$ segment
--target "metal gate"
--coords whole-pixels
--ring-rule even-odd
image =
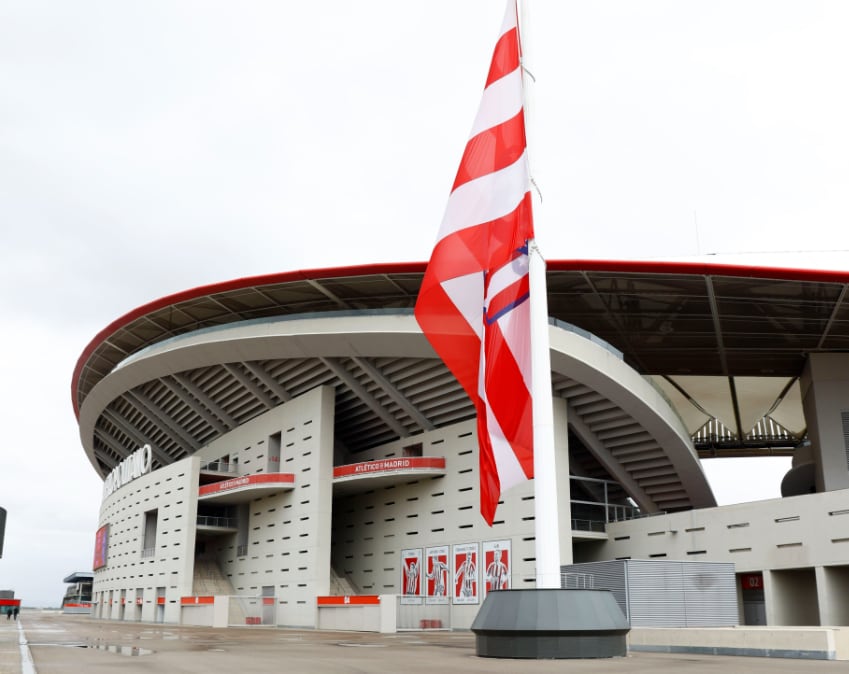
[[[228,597],[229,602],[228,611],[228,626],[257,625],[276,625],[276,601],[274,596],[246,595],[234,595]]]
[[[443,601],[428,603],[428,599],[418,596],[399,595],[397,609],[397,630],[451,629],[451,605],[447,601]]]

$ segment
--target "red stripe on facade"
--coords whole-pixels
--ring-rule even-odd
[[[214,604],[214,596],[183,596],[180,601],[181,605],[209,605]]]
[[[380,605],[380,597],[377,595],[358,595],[354,596],[321,596],[317,597],[317,606],[347,606],[376,605]]]
[[[242,488],[260,485],[273,485],[278,484],[284,486],[294,486],[295,476],[291,473],[263,473],[261,474],[247,475],[210,484],[204,485],[199,488],[199,496],[221,493]]]

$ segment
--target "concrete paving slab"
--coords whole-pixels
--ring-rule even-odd
[[[21,619],[37,674],[92,674],[120,672],[124,674],[208,674],[213,673],[254,674],[274,672],[321,674],[396,674],[485,672],[489,674],[528,672],[647,674],[709,674],[792,674],[847,672],[849,667],[845,662],[654,653],[635,653],[623,658],[592,660],[505,660],[476,657],[473,633],[438,631],[386,634],[304,631],[262,627],[213,629],[209,628],[102,621],[83,616],[65,616],[59,612],[26,612]],[[0,674],[20,674],[20,658],[17,650],[17,629],[0,626]]]

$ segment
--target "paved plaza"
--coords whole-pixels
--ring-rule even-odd
[[[475,655],[474,635],[468,632],[405,632],[391,635],[309,631],[258,627],[217,629],[180,626],[97,621],[85,616],[68,616],[55,612],[24,611],[18,624],[0,618],[0,674],[89,674],[108,673],[207,674],[214,672],[253,674],[284,671],[288,674],[381,673],[485,672],[491,674],[524,672],[614,673],[760,674],[848,672],[849,663],[843,662],[669,654],[636,653],[624,658],[596,660],[505,660],[480,658]]]

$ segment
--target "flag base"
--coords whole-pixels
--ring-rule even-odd
[[[516,589],[489,592],[471,627],[476,636],[476,654],[481,657],[539,659],[566,659],[624,657],[627,653],[626,636],[630,627],[610,590],[556,589]]]

